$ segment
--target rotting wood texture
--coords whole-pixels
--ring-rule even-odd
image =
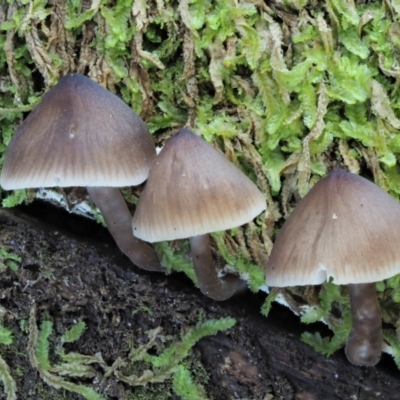
[[[132,266],[118,250],[106,232],[93,223],[75,217],[41,204],[30,209],[36,212],[36,216],[28,215],[24,210],[0,210],[0,247],[12,250],[23,258],[17,272],[3,272],[0,282],[1,304],[4,316],[2,324],[14,330],[15,345],[2,353],[16,379],[19,397],[27,399],[38,398],[38,387],[54,400],[60,393],[44,383],[24,355],[27,344],[26,334],[19,335],[21,322],[29,313],[34,301],[37,305],[38,313],[54,320],[55,332],[62,332],[73,320],[84,320],[88,327],[82,338],[67,350],[90,355],[100,352],[108,365],[126,354],[127,340],[142,343],[147,341],[146,331],[161,326],[167,338],[169,334],[176,339],[181,331],[196,324],[201,313],[203,320],[230,316],[237,320],[236,325],[228,331],[202,339],[194,348],[189,358],[195,379],[200,363],[210,378],[202,382],[208,397],[215,400],[246,399],[266,400],[281,399],[314,400],[323,399],[396,399],[400,390],[400,382],[396,368],[389,356],[385,356],[376,368],[361,368],[350,365],[341,351],[329,359],[317,353],[300,341],[300,334],[305,327],[287,309],[274,306],[268,319],[259,313],[264,296],[246,292],[227,302],[216,302],[206,298],[182,275],[165,276],[146,272]],[[156,398],[152,391],[159,383],[150,384],[145,388],[131,388],[112,376],[106,379],[99,369],[97,383],[89,382],[92,387],[108,399],[124,399],[140,390],[149,390],[148,398]],[[37,220],[37,214],[52,220],[52,225]],[[22,377],[15,373],[18,367],[27,373]],[[178,399],[173,395],[165,395],[165,399]],[[70,399],[82,398],[68,394]]]

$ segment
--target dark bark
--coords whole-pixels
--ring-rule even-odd
[[[23,259],[17,274],[4,277],[0,280],[1,304],[13,316],[28,315],[33,299],[38,307],[38,313],[47,312],[56,322],[55,327],[75,320],[84,319],[88,324],[87,330],[74,349],[89,354],[101,351],[109,366],[122,351],[128,334],[140,339],[146,330],[162,325],[165,334],[179,335],[181,330],[196,323],[200,314],[205,319],[230,316],[236,318],[237,324],[227,332],[203,339],[195,346],[194,353],[199,355],[210,377],[205,389],[210,398],[218,400],[245,399],[296,399],[319,400],[356,398],[360,400],[373,399],[396,399],[400,390],[398,372],[391,357],[384,355],[378,365],[372,368],[357,367],[349,363],[341,350],[329,359],[300,341],[300,334],[305,330],[327,330],[323,325],[305,326],[286,308],[275,305],[267,319],[259,313],[265,295],[246,292],[224,302],[217,302],[207,298],[181,274],[166,276],[161,273],[150,273],[134,267],[118,250],[106,230],[91,222],[63,213],[52,214],[47,205],[31,206],[29,217],[17,210],[0,210],[0,246],[21,254]],[[10,350],[2,354],[14,372],[18,366],[26,371],[30,378],[28,389],[23,378],[18,378],[19,396],[27,399],[40,378],[23,355],[26,344],[22,339],[15,343],[17,355]],[[100,391],[106,387],[108,399],[121,398],[127,386],[111,378],[105,382],[101,381],[96,389]],[[139,299],[152,309],[152,316],[144,312],[131,313]],[[45,224],[32,215],[36,208],[42,219],[58,219],[56,226]],[[43,268],[51,272],[52,278],[41,278],[35,283]],[[42,258],[42,265],[37,265],[37,254],[48,254],[49,259]],[[104,330],[108,340],[100,340],[99,329]],[[12,318],[3,320],[6,327],[12,322]],[[49,399],[56,392],[49,387]]]

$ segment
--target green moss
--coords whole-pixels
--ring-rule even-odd
[[[7,268],[9,268],[13,271],[17,271],[20,263],[21,261],[21,257],[14,253],[7,250],[3,248],[0,248],[0,272],[4,272]]]
[[[183,333],[179,339],[170,343],[172,338],[163,336],[161,326],[147,332],[149,342],[131,348],[126,357],[119,357],[109,366],[103,359],[101,353],[86,355],[71,351],[67,353],[64,348],[64,343],[73,343],[84,334],[85,324],[80,322],[71,327],[59,338],[54,337],[52,320],[44,319],[39,330],[36,324],[36,306],[32,307],[29,323],[29,338],[28,351],[31,364],[37,369],[43,381],[56,389],[62,389],[79,394],[89,400],[100,400],[105,398],[78,379],[92,378],[101,374],[105,379],[113,375],[120,381],[132,387],[132,394],[138,398],[159,398],[162,392],[165,398],[166,393],[174,391],[180,393],[193,388],[199,392],[204,393],[200,386],[191,379],[190,373],[183,361],[192,370],[192,364],[189,357],[193,347],[201,338],[229,329],[235,324],[235,320],[231,318],[225,318],[200,322]],[[4,329],[0,333],[4,342],[10,344],[12,339],[11,334],[8,330]],[[201,380],[204,384],[208,378],[204,375],[204,368],[200,366],[193,366],[193,370],[203,371],[203,377],[198,376],[197,382]],[[49,357],[53,341],[56,347],[52,351],[55,355],[54,360]],[[159,352],[158,356],[149,354],[150,350]],[[151,389],[136,389],[150,384]],[[193,398],[181,396],[184,400]],[[0,373],[4,372],[0,364]]]
[[[195,384],[189,371],[183,365],[179,365],[176,370],[173,381],[173,385],[175,393],[181,398],[185,400],[206,400],[207,398],[203,388],[200,386]]]
[[[5,360],[4,360],[0,354],[0,378],[4,387],[4,390],[7,395],[7,400],[15,400],[17,391],[16,382],[12,376],[10,368]],[[2,325],[0,325],[0,346],[10,346],[13,342],[13,334],[10,329],[6,328]]]

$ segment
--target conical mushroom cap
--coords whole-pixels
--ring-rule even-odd
[[[400,272],[400,205],[389,195],[376,185],[359,176],[337,168],[315,185],[297,206],[285,223],[275,242],[267,265],[266,278],[267,285],[277,287],[320,284],[332,277],[335,284],[349,284],[368,283],[386,279]]]
[[[114,186],[118,187],[141,184],[147,177],[150,165],[156,155],[152,137],[143,121],[119,98],[88,78],[78,74],[72,74],[65,77],[54,87],[44,95],[40,103],[29,115],[14,135],[7,150],[1,178],[1,186],[7,190],[25,188],[63,186]]]
[[[250,180],[233,164],[227,160],[225,156],[187,129],[182,129],[172,138],[168,141],[154,162],[148,180],[139,200],[132,223],[135,236],[148,242],[152,242],[185,238],[240,226],[252,220],[266,208],[266,202],[263,196],[254,183]]]

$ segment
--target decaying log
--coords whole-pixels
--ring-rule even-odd
[[[288,309],[275,305],[267,319],[259,313],[264,295],[245,292],[226,302],[215,302],[205,297],[184,276],[177,274],[166,276],[141,270],[133,266],[118,250],[105,230],[91,221],[86,221],[39,203],[26,209],[0,210],[0,248],[12,249],[22,256],[21,266],[12,280],[1,274],[1,304],[6,311],[5,325],[28,313],[34,300],[40,313],[46,311],[59,323],[74,319],[84,319],[88,325],[87,331],[77,344],[82,352],[89,355],[101,351],[105,360],[110,363],[118,356],[127,331],[135,337],[142,335],[145,330],[160,325],[169,335],[195,323],[200,311],[205,319],[230,316],[237,320],[236,325],[228,331],[201,340],[194,349],[210,377],[205,389],[210,399],[256,399],[262,400],[285,399],[309,400],[332,399],[396,399],[400,390],[399,373],[390,357],[385,355],[375,368],[360,368],[349,364],[342,350],[330,358],[318,354],[299,339],[304,327]],[[18,367],[28,370],[33,387],[41,379],[23,357],[10,358],[12,353],[4,353],[12,370]],[[104,392],[101,382],[96,388],[111,399],[122,398],[126,387],[116,380],[107,382],[115,391]],[[134,315],[127,309],[134,306],[133,299],[144,299],[152,314],[147,321],[141,312]],[[98,335],[97,331],[105,322],[109,327],[107,344],[92,339]],[[126,305],[116,303],[121,301],[124,281],[127,287]],[[21,395],[26,386],[16,377]],[[38,270],[46,270],[51,278],[45,278]],[[48,254],[37,264],[37,255]],[[19,341],[18,351],[23,352],[23,341]],[[74,276],[80,276],[75,282]]]

